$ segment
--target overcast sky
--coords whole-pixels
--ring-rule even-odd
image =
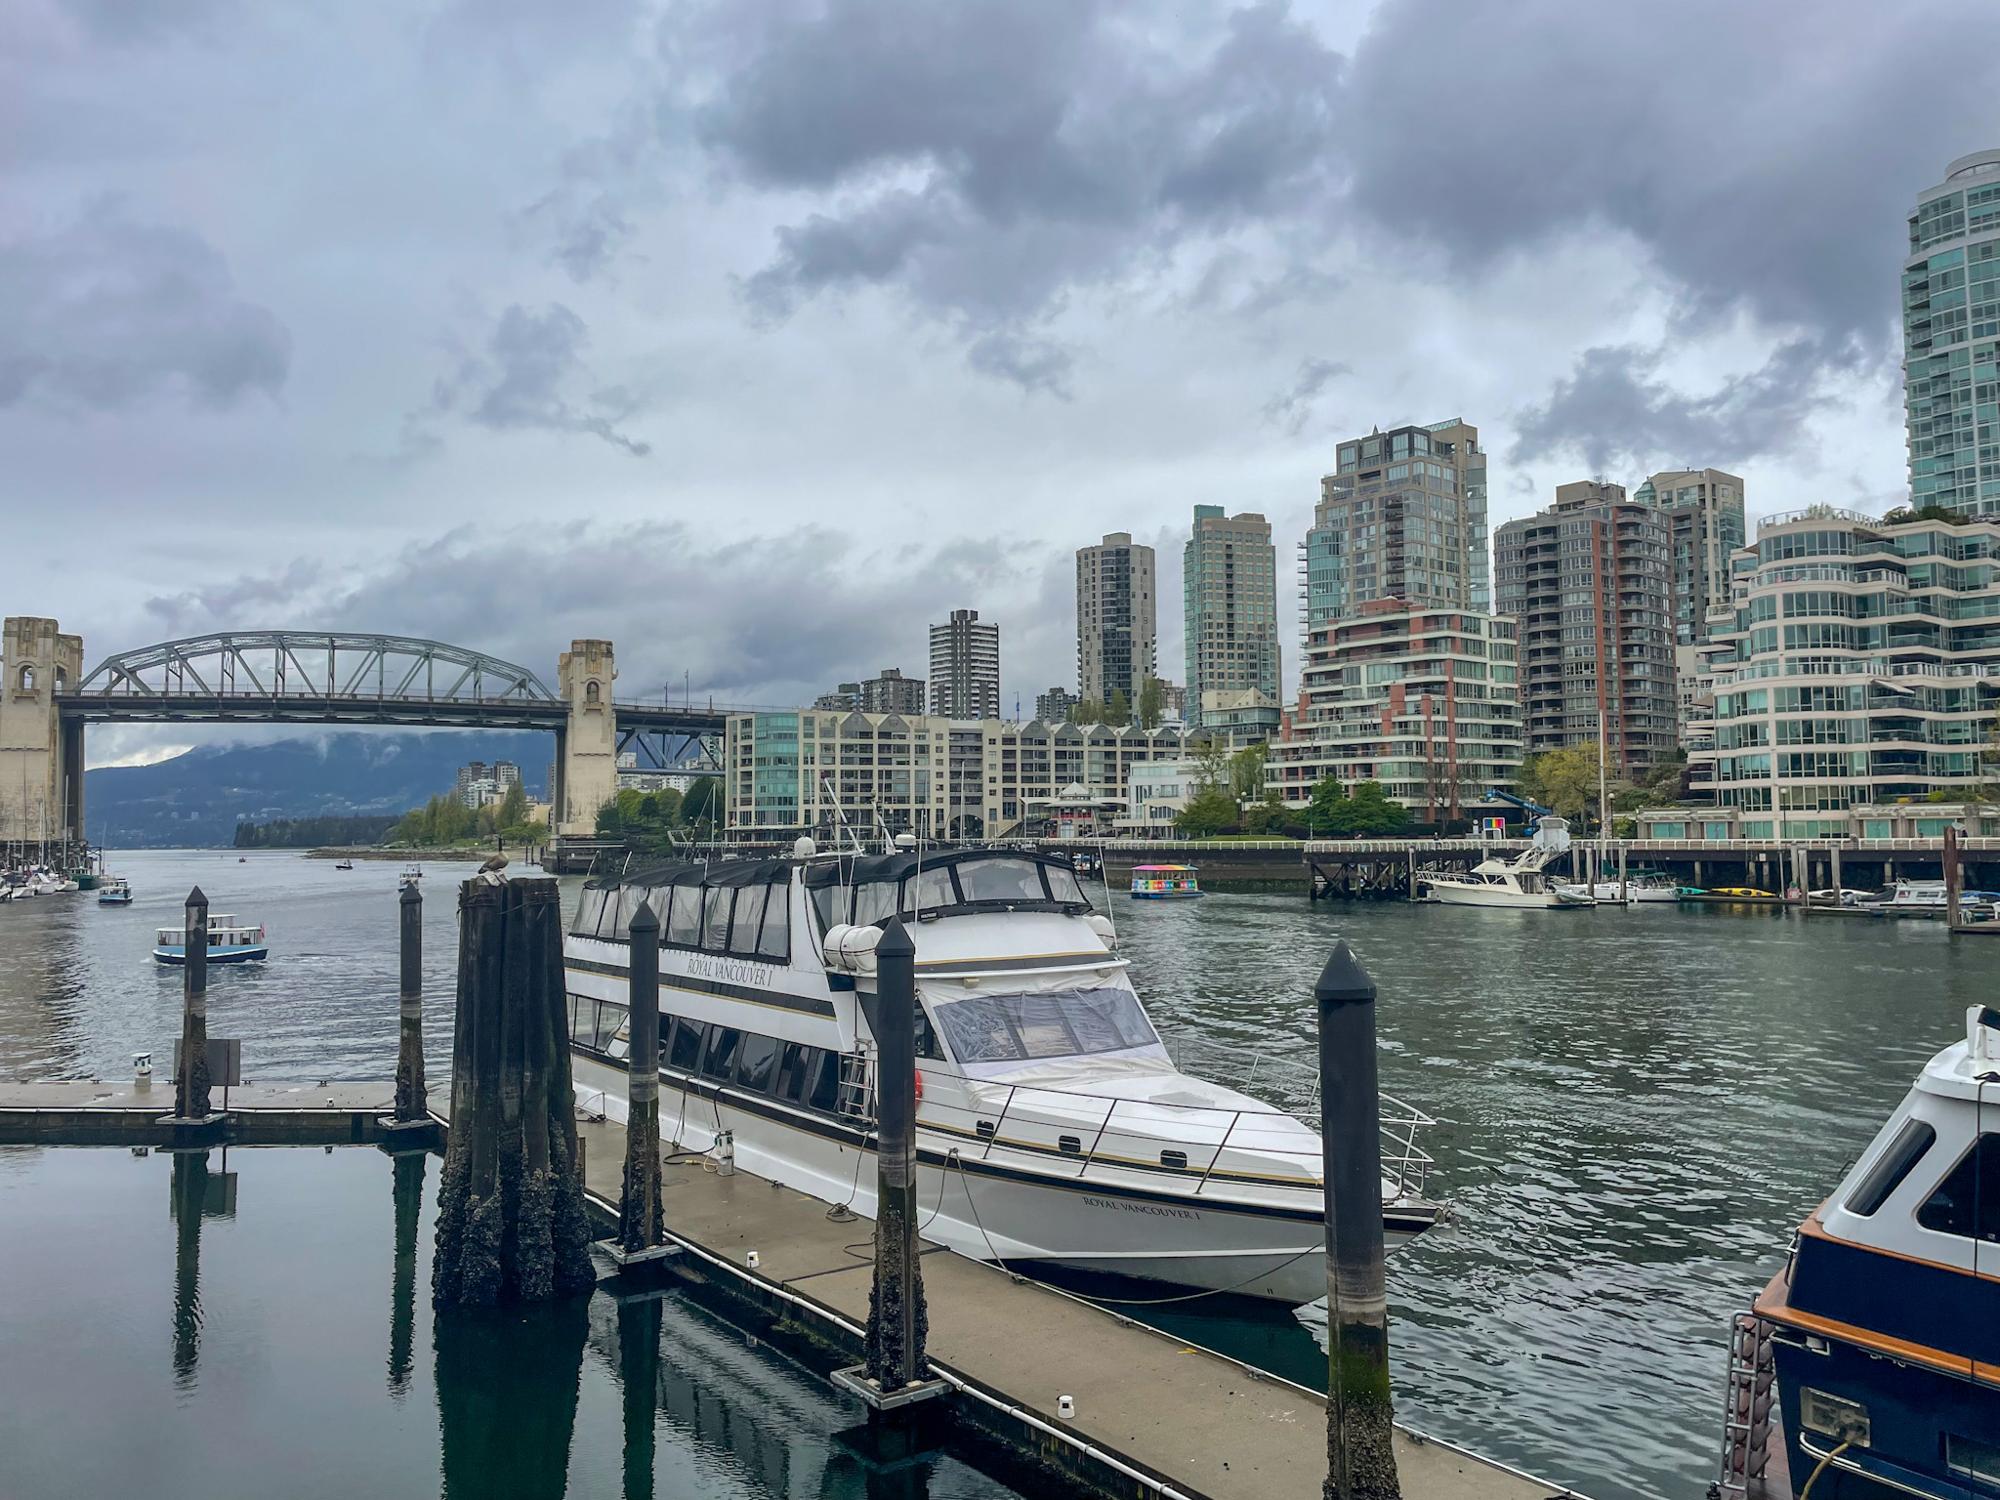
[[[352,628],[434,637],[511,657],[547,676],[573,635],[615,639],[625,696],[684,681],[724,702],[790,703],[887,665],[925,672],[925,623],[963,605],[1002,624],[1005,707],[1074,676],[1073,549],[1121,529],[1160,547],[1162,674],[1180,680],[1180,544],[1198,502],[1267,514],[1286,578],[1338,437],[1462,415],[1490,450],[1494,523],[1539,507],[1562,480],[1712,464],[1745,475],[1753,515],[1820,501],[1878,510],[1906,492],[1895,321],[1906,208],[1955,155],[2000,142],[2000,6],[1986,0],[1389,1],[1212,7],[1063,0],[559,0],[270,6],[239,0],[11,0],[0,23],[0,611],[57,616],[101,655],[214,628]],[[130,753],[147,733],[97,730],[92,760]]]

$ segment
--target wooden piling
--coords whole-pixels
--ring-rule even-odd
[[[440,1308],[534,1302],[589,1289],[594,1283],[578,1160],[562,962],[559,896],[553,878],[492,882],[478,876],[461,887],[459,964],[449,1145],[441,1179],[433,1274],[433,1303]]]
[[[877,1055],[877,1203],[874,1274],[866,1333],[865,1372],[883,1394],[895,1392],[924,1378],[928,1324],[917,1232],[916,1169],[915,949],[900,919],[892,916],[876,947],[878,1002],[873,1021]]]
[[[400,984],[399,989],[399,1040],[395,1098],[395,1120],[401,1124],[428,1120],[427,1090],[424,1065],[422,1030],[422,896],[414,881],[403,886],[399,901]]]
[[[1323,1500],[1401,1500],[1393,1447],[1393,1417],[1389,1365],[1375,1014],[1376,987],[1344,941],[1336,945],[1316,985],[1329,1322],[1328,1471]]]
[[[208,900],[198,885],[191,889],[184,907],[183,950],[183,1028],[176,1071],[176,1118],[188,1121],[206,1120],[210,1113],[210,1073],[207,1057],[207,1005]]]
[[[620,1247],[630,1255],[659,1246],[664,1239],[658,1099],[659,1076],[659,921],[648,902],[643,902],[629,920],[628,1016],[628,1115],[624,1172],[620,1206]]]
[[[1956,931],[1962,923],[1961,896],[1963,880],[1956,827],[1946,827],[1943,833],[1942,861],[1945,890],[1945,917],[1948,931]]]

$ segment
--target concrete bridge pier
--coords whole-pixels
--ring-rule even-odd
[[[39,617],[7,617],[0,629],[0,842],[81,841],[84,836],[84,730],[81,721],[63,722],[56,696],[81,680],[83,646],[80,636],[62,634],[55,619]]]
[[[551,788],[559,836],[587,837],[595,832],[596,813],[616,796],[617,787],[617,733],[612,689],[616,674],[612,641],[580,638],[558,660],[558,691],[568,708],[566,727],[557,733],[558,788]]]

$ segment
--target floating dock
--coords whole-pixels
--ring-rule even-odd
[[[1323,1396],[1064,1293],[935,1246],[925,1246],[922,1261],[930,1319],[928,1354],[933,1373],[954,1387],[955,1420],[1096,1492],[1169,1500],[1319,1500],[1327,1470],[1327,1409]],[[740,1170],[724,1177],[700,1159],[667,1162],[663,1174],[667,1237],[684,1252],[677,1264],[688,1273],[852,1355],[859,1354],[872,1282],[871,1222],[831,1222],[826,1203]],[[82,1082],[0,1084],[0,1143],[166,1145],[173,1134],[158,1118],[172,1110],[172,1087]],[[383,1142],[393,1084],[353,1083],[245,1085],[234,1089],[217,1143],[315,1145]],[[1408,1500],[1559,1500],[1575,1493],[1439,1441],[1398,1429],[1396,1458]],[[609,1121],[580,1120],[587,1194],[596,1213],[614,1223],[624,1157],[624,1127]],[[1074,1398],[1074,1416],[1056,1416],[1059,1395]]]

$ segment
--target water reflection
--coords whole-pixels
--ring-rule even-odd
[[[652,1500],[656,1449],[655,1426],[658,1410],[658,1379],[663,1321],[661,1297],[642,1294],[621,1298],[618,1303],[619,1370],[623,1393],[623,1494],[626,1500]]]
[[[458,1309],[436,1315],[434,1326],[435,1379],[440,1429],[444,1495],[450,1500],[558,1500],[566,1493],[584,1346],[589,1327],[589,1303],[581,1297],[504,1310]]]
[[[413,1366],[413,1325],[419,1227],[428,1157],[424,1152],[400,1152],[393,1157],[394,1251],[388,1370],[388,1390],[399,1403],[407,1395]]]
[[[203,1212],[208,1184],[208,1151],[185,1151],[173,1153],[170,1186],[170,1210],[175,1226],[175,1258],[172,1357],[175,1388],[184,1394],[193,1388],[197,1379],[202,1325],[200,1294],[200,1247]]]

